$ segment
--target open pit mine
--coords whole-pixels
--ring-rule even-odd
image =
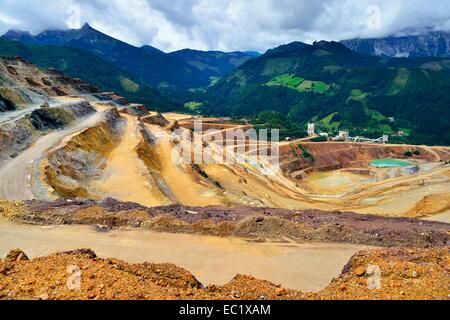
[[[0,257],[0,299],[366,299],[449,299],[450,241],[450,148],[424,146],[338,142],[313,142],[306,140],[261,143],[238,135],[230,142],[228,132],[251,129],[251,125],[226,118],[209,118],[185,114],[153,112],[154,107],[135,104],[111,92],[102,92],[94,86],[51,69],[44,70],[20,58],[0,58]],[[199,143],[188,145],[191,158],[215,158],[219,154],[230,154],[235,161],[184,162],[179,159],[200,120],[204,131]],[[81,282],[77,288],[67,288],[67,265],[80,266]],[[269,162],[276,155],[279,165],[274,168]]]

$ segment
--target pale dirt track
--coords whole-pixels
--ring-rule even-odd
[[[126,119],[126,123],[121,141],[111,152],[108,158],[107,164],[100,177],[91,182],[91,186],[102,193],[124,201],[136,202],[146,206],[170,205],[170,201],[160,192],[156,186],[151,184],[152,179],[143,161],[139,159],[136,152],[136,148],[140,141],[137,118],[122,113],[122,117]]]
[[[5,163],[0,169],[0,198],[11,200],[28,200],[34,198],[30,185],[31,173],[31,168],[34,162],[38,161],[45,155],[46,151],[62,141],[67,136],[91,127],[101,120],[103,112],[98,112],[64,130],[56,130],[40,138],[30,147],[22,152],[15,158]]]
[[[6,124],[17,120],[21,118],[35,110],[39,109],[42,104],[40,103],[36,103],[24,108],[13,111],[8,112],[0,113],[0,124]],[[72,104],[77,103],[84,101],[83,99],[69,99],[59,98],[55,98],[47,102],[49,102],[50,107],[61,107]]]

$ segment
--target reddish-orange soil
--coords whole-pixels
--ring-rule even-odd
[[[211,285],[205,288],[192,274],[185,270],[169,264],[129,264],[119,260],[98,258],[95,253],[87,249],[56,254],[46,257],[29,260],[24,253],[19,250],[12,251],[0,265],[0,299],[23,299],[58,300],[63,299],[102,300],[123,299],[127,300],[176,299],[232,299],[241,300],[252,299],[269,300],[280,299],[286,300],[313,299],[413,299],[449,300],[450,284],[449,278],[450,266],[450,248],[432,249],[395,249],[364,251],[353,256],[343,270],[341,275],[319,293],[306,293],[287,289],[267,281],[258,280],[251,276],[238,275],[230,282],[223,286]]]

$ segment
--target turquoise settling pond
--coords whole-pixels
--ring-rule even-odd
[[[405,161],[394,159],[379,159],[371,161],[370,165],[373,167],[381,168],[396,167],[403,167],[412,165],[412,163]]]

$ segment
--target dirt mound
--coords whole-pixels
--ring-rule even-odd
[[[419,250],[394,248],[387,250],[365,251],[355,255],[344,268],[342,274],[320,293],[321,299],[388,299],[449,300],[449,280],[448,275],[450,271],[450,248],[446,248],[431,250]]]
[[[441,194],[437,194],[426,196],[413,207],[407,214],[407,216],[416,217],[424,217],[432,215],[450,210],[450,193],[443,193]]]
[[[211,285],[206,288],[188,271],[170,264],[129,264],[116,259],[101,259],[90,250],[86,249],[60,253],[28,261],[25,254],[18,250],[14,252],[15,259],[6,263],[0,261],[0,299],[34,299],[47,300],[74,299],[91,300],[134,299],[146,300],[157,299],[183,299],[252,300],[345,299],[425,299],[429,300],[448,299],[448,276],[450,261],[450,252],[449,248],[433,249],[394,249],[367,251],[356,254],[345,267],[341,275],[320,293],[307,293],[286,289],[278,285],[246,275],[238,275],[226,285],[221,286]]]
[[[100,259],[90,250],[85,249],[69,252],[63,252],[47,257],[35,259],[31,261],[18,260],[8,264],[9,268],[4,271],[5,275],[0,275],[0,299],[39,299],[44,300],[53,299],[175,299],[178,293],[183,291],[200,289],[201,285],[193,275],[182,269],[170,264],[152,264],[148,263],[133,265],[114,259]],[[70,283],[68,270],[80,271],[81,280],[78,289],[76,279]],[[70,265],[74,268],[69,270]]]
[[[392,218],[370,215],[362,215],[346,212],[325,212],[316,210],[294,211],[275,209],[243,207],[188,207],[177,205],[149,208],[137,204],[120,202],[112,199],[107,199],[100,202],[89,200],[59,200],[54,202],[34,201],[26,201],[15,213],[11,213],[9,202],[0,203],[0,215],[7,216],[13,221],[45,225],[58,224],[79,224],[88,225],[99,224],[114,228],[123,227],[138,228],[175,233],[190,233],[221,236],[235,236],[261,240],[269,239],[278,240],[286,237],[299,241],[312,241],[350,243],[380,246],[400,246],[421,247],[450,246],[450,225],[445,223],[403,218]]]

